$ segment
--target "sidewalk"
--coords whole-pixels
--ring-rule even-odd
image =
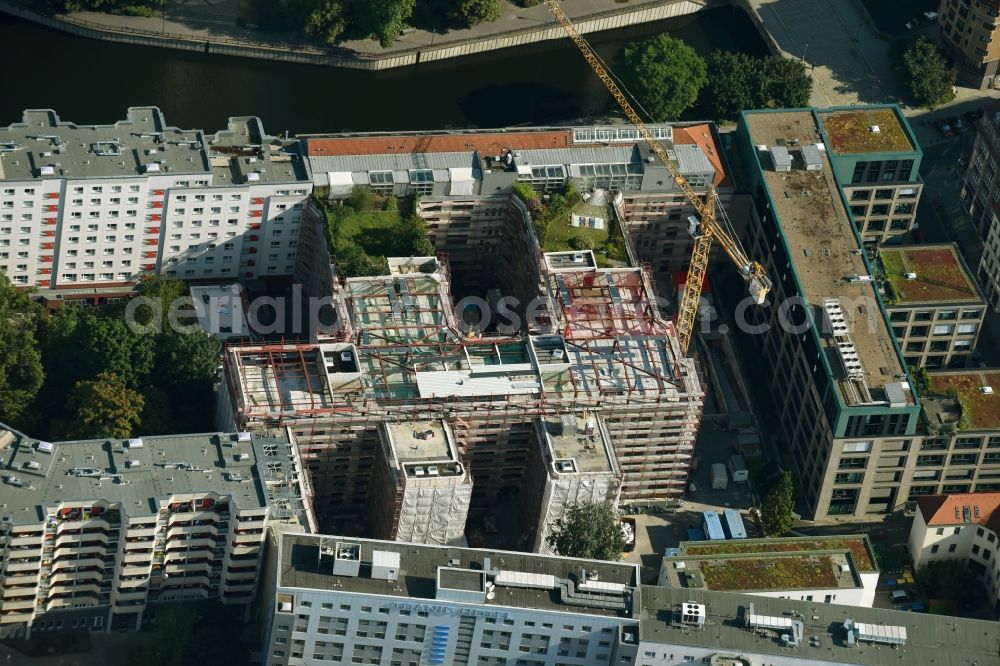
[[[239,0],[167,0],[162,12],[148,18],[88,11],[75,12],[61,16],[62,20],[90,28],[201,42],[235,42],[276,49],[303,50],[316,53],[347,52],[363,58],[383,58],[430,47],[440,48],[444,45],[483,41],[509,33],[515,33],[538,27],[557,28],[557,23],[545,4],[529,8],[522,8],[503,0],[503,12],[498,20],[469,28],[453,30],[440,34],[424,30],[409,29],[387,48],[382,48],[375,39],[350,40],[333,47],[304,35],[270,32],[238,26]],[[684,5],[710,5],[713,0],[629,0],[626,4],[609,0],[574,0],[563,7],[567,15],[577,23],[601,15],[632,13],[647,5],[651,7],[671,4]],[[28,7],[30,2],[14,0],[10,4]]]

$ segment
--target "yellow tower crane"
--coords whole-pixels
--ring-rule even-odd
[[[678,310],[676,327],[682,353],[687,352],[693,334],[701,292],[713,239],[717,239],[727,254],[737,266],[748,287],[751,296],[758,305],[763,303],[771,287],[771,282],[761,264],[749,258],[731,228],[718,224],[715,205],[717,198],[714,185],[710,182],[704,199],[696,193],[642,120],[594,51],[565,14],[556,0],[546,0],[546,4],[581,52],[585,59],[617,102],[629,120],[653,151],[698,214],[689,218],[689,230],[695,239],[684,291]]]

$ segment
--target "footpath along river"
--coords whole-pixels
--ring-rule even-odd
[[[490,127],[549,123],[610,112],[613,102],[568,39],[384,72],[369,72],[201,54],[88,40],[56,31],[0,13],[0,56],[5,74],[0,101],[0,127],[20,120],[23,108],[53,108],[64,121],[105,124],[123,118],[127,106],[159,105],[171,125],[215,132],[230,115],[260,115],[267,131],[300,133],[341,131],[418,130],[473,126]],[[604,59],[613,59],[628,41],[665,32],[683,39],[706,56],[714,47],[766,56],[766,46],[744,12],[723,7],[694,15],[588,36]]]

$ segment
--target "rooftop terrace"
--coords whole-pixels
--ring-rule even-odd
[[[885,269],[886,278],[891,286],[890,305],[907,305],[921,303],[983,302],[954,244],[942,244],[880,249],[879,256]]]
[[[876,153],[907,152],[915,150],[893,108],[868,108],[856,110],[841,110],[819,113],[823,128],[830,140],[830,150],[839,155]],[[878,131],[872,131],[877,125]]]
[[[122,503],[123,511],[132,516],[155,514],[159,509],[158,500],[175,495],[210,492],[231,496],[235,505],[241,510],[268,507],[270,491],[282,495],[277,487],[269,489],[277,471],[286,481],[293,473],[288,442],[283,439],[262,438],[255,435],[209,433],[205,434],[149,437],[126,440],[93,440],[47,443],[18,435],[3,450],[3,482],[0,486],[0,515],[16,524],[35,523],[44,518],[44,506],[57,506],[60,502],[99,500]],[[294,491],[281,502],[289,506],[294,503]]]
[[[615,617],[632,617],[631,595],[624,592],[637,585],[638,565],[562,558],[514,552],[444,547],[337,537],[284,533],[280,542],[278,586],[370,594],[418,601],[438,599],[438,569],[444,566],[442,580],[463,583],[459,589],[469,588],[464,582],[468,575],[453,575],[452,570],[484,571],[495,585],[495,598],[487,599],[484,591],[482,604],[491,608],[523,608]],[[337,542],[359,545],[360,570],[356,575],[337,575],[333,573],[333,557],[320,563],[319,550],[321,541],[332,547]],[[384,580],[372,577],[372,564],[375,550],[399,555],[398,580]],[[593,593],[578,589],[579,567],[597,573],[597,581],[619,587],[620,592]],[[568,581],[574,581],[574,590],[568,590]]]
[[[642,586],[639,616],[641,640],[672,645],[700,647],[717,653],[773,655],[785,659],[780,663],[855,664],[861,666],[888,666],[892,664],[923,666],[965,666],[995,663],[1000,645],[1000,623],[915,613],[762,597],[751,597],[729,593]],[[781,643],[776,632],[758,633],[747,629],[744,619],[752,602],[755,614],[780,618],[793,618],[803,623],[804,638],[796,648],[789,648]],[[843,625],[847,619],[876,626],[896,626],[905,628],[907,638],[903,645],[893,646],[861,642],[849,647]],[[708,606],[704,630],[692,630],[691,626],[679,625],[672,620],[681,604],[689,601]]]
[[[554,417],[542,418],[541,424],[556,472],[567,473],[613,472],[616,468],[612,446],[598,416],[578,415],[565,415],[560,419]]]
[[[821,150],[822,171],[805,171],[798,157],[794,155],[792,171],[774,172],[765,157],[761,157],[762,171],[804,299],[814,308],[822,308],[826,299],[837,299],[844,315],[848,332],[862,367],[864,383],[849,379],[837,364],[837,340],[820,335],[845,404],[853,405],[885,399],[881,392],[887,384],[897,383],[904,374],[902,362],[880,308],[859,243],[842,201],[827,154]],[[819,143],[821,139],[812,113],[807,111],[746,113],[746,120],[754,145],[776,146],[781,141],[790,146]],[[868,397],[871,389],[880,390]],[[912,396],[907,395],[906,400],[912,404]]]
[[[931,426],[966,421],[967,429],[974,430],[1000,429],[1000,370],[983,370],[936,371],[928,373],[929,387],[936,395],[921,396],[925,414]],[[990,387],[993,392],[985,393],[982,387]]]

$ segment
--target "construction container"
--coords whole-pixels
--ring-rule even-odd
[[[711,468],[711,480],[712,488],[716,490],[726,489],[728,485],[728,476],[725,465],[721,463],[714,463]]]
[[[749,472],[743,456],[738,454],[735,454],[730,457],[728,467],[732,480],[736,483],[744,483],[748,481],[749,477]]]

